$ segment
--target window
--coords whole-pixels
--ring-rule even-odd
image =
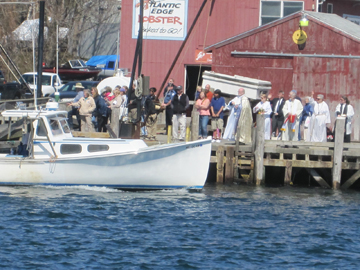
[[[108,67],[106,68],[110,69],[114,69],[115,65],[115,62],[113,61],[109,61],[108,63]]]
[[[331,3],[327,3],[327,13],[333,13],[333,4]]]
[[[61,155],[62,154],[76,154],[81,153],[82,149],[81,145],[75,144],[62,144],[60,148]]]
[[[304,5],[303,1],[261,1],[261,25],[266,24],[281,18],[302,10]]]
[[[42,119],[39,119],[38,121],[36,134],[39,136],[46,136],[47,134],[46,128],[44,123]]]
[[[62,133],[62,129],[61,131],[58,121],[54,119],[50,119],[50,126],[52,133],[54,136],[59,135],[63,134]]]
[[[107,151],[109,150],[109,146],[107,145],[88,145],[88,152],[94,152]]]

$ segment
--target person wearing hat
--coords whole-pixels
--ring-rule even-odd
[[[81,130],[84,132],[94,132],[95,130],[93,124],[91,120],[93,111],[95,110],[96,106],[94,99],[90,96],[90,90],[86,89],[84,91],[84,97],[82,97],[79,101],[75,103],[71,103],[70,105],[75,106],[79,106],[79,112],[81,120]]]
[[[81,123],[79,112],[79,106],[72,106],[72,107],[68,113],[68,123],[70,128],[73,129],[73,115],[75,115],[79,126],[79,130],[81,131],[81,126],[80,121]],[[75,103],[79,101],[84,96],[83,89],[84,91],[84,87],[80,82],[75,84],[75,90],[77,93],[77,94],[72,102],[73,103]],[[66,104],[68,105],[72,104],[70,103]]]
[[[183,89],[182,86],[178,86],[176,89],[178,93],[174,96],[172,101],[173,109],[172,125],[173,139],[176,140],[184,141],[185,140],[186,128],[186,110],[189,106],[189,99],[187,95],[183,93]],[[178,128],[180,124],[180,135],[179,133]]]
[[[298,133],[300,122],[300,118],[302,114],[303,108],[303,106],[301,102],[297,97],[297,91],[295,90],[291,90],[289,96],[289,100],[286,101],[284,105],[282,110],[284,117],[285,118],[284,123],[281,129],[282,131],[282,140],[289,141],[298,141]]]

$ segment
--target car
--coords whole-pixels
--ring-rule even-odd
[[[25,94],[28,92],[27,88],[25,84],[20,84],[16,82],[10,82],[8,83],[0,83],[0,98],[3,99],[11,99],[9,100],[16,99],[20,99],[25,98]]]
[[[52,94],[53,93],[62,86],[62,83],[60,77],[56,74],[54,73],[42,72],[42,84],[41,88],[42,92],[42,96],[46,97]],[[33,92],[37,87],[37,72],[27,72],[22,75],[22,79],[27,83],[32,90]]]
[[[60,101],[64,99],[69,100],[75,98],[75,97],[77,94],[75,87],[76,83],[81,83],[84,87],[84,89],[89,89],[89,90],[93,87],[98,86],[96,85],[100,82],[96,81],[71,81],[73,82],[69,82],[61,87],[58,91],[60,95],[59,99]],[[50,98],[55,98],[55,94],[54,93],[50,95]]]

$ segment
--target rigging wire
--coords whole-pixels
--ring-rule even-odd
[[[206,28],[204,38],[203,49],[205,48],[207,36],[209,23],[211,8],[211,4],[212,0],[210,0],[209,3],[209,11],[208,15]],[[199,72],[198,74],[197,83],[197,87],[199,84],[200,76],[201,74],[202,62],[200,62]]]

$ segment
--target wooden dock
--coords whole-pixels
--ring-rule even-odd
[[[274,178],[279,185],[292,185],[297,174],[301,170],[306,173],[320,186],[326,188],[341,189],[346,189],[353,185],[360,177],[360,143],[343,143],[343,138],[345,123],[345,117],[338,117],[336,121],[335,142],[318,143],[299,141],[264,140],[264,117],[261,115],[257,115],[257,125],[254,129],[254,133],[252,145],[240,145],[237,152],[235,143],[222,142],[213,144],[213,153],[211,159],[211,163],[216,163],[216,183],[224,183],[241,182],[249,184],[260,185],[267,183],[271,184]],[[274,173],[281,171],[283,173]],[[279,177],[282,178],[280,182]]]

